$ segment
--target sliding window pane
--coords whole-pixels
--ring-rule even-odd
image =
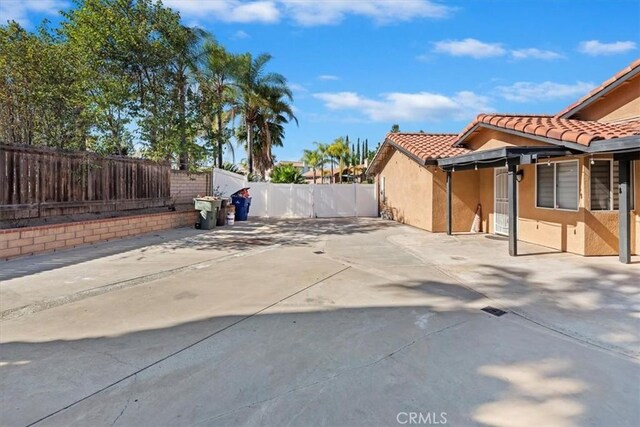
[[[556,208],[565,209],[577,210],[578,206],[578,162],[569,162],[556,163]]]
[[[611,162],[607,160],[608,161],[596,161],[591,166],[591,210],[611,210]]]
[[[537,207],[554,208],[554,165],[538,164],[536,176],[537,176]]]

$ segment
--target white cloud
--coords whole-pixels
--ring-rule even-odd
[[[339,23],[348,15],[355,15],[369,18],[379,24],[387,24],[399,21],[408,21],[420,18],[443,18],[449,15],[453,9],[429,0],[405,0],[401,1],[393,0],[342,0],[320,1],[298,0],[280,0],[288,14],[295,23],[306,26],[325,25],[334,25]]]
[[[207,19],[213,19],[226,22],[245,23],[253,22],[266,23],[274,23],[279,22],[281,15],[275,1],[265,0],[261,0],[245,2],[238,0],[164,0],[163,4],[175,10],[180,11],[183,16]]]
[[[389,122],[393,121],[416,122],[447,120],[463,120],[472,118],[481,111],[492,111],[487,98],[464,90],[450,97],[444,95],[426,92],[408,93],[396,92],[381,94],[379,99],[371,99],[354,92],[317,93],[313,96],[323,101],[329,110],[354,110],[360,113],[370,120],[377,122]]]
[[[295,93],[304,93],[308,92],[308,89],[301,84],[293,82],[292,82],[288,84],[289,88]]]
[[[287,17],[297,24],[305,26],[328,25],[339,24],[346,16],[351,15],[366,17],[379,24],[388,24],[400,21],[408,21],[421,18],[442,18],[448,16],[453,9],[429,0],[340,0],[320,1],[298,0],[253,0],[249,1],[235,0],[165,0],[164,4],[180,12],[185,16],[210,19],[228,22],[249,22],[272,23],[280,22],[283,17]]]
[[[636,43],[632,41],[618,41],[610,43],[604,43],[597,40],[582,41],[578,47],[578,51],[585,54],[594,56],[605,55],[611,55],[625,53],[636,49]]]
[[[6,21],[13,20],[17,22],[21,25],[27,27],[32,24],[28,18],[28,13],[36,13],[50,15],[56,15],[59,11],[68,7],[69,3],[65,0],[2,0],[0,3],[0,24],[5,24]]]
[[[509,86],[500,86],[496,87],[498,94],[507,100],[515,102],[533,102],[537,101],[542,102],[555,99],[574,98],[578,97],[587,93],[595,87],[594,83],[577,81],[575,84],[564,84],[547,81],[542,83],[522,82],[517,82]]]
[[[552,51],[546,50],[542,50],[535,48],[526,48],[522,49],[511,50],[511,54],[514,59],[525,59],[532,58],[530,59],[553,60],[563,58],[562,54]]]
[[[326,75],[320,75],[317,77],[319,80],[330,81],[335,81],[340,79],[338,76],[325,74]]]
[[[238,30],[233,34],[231,38],[234,40],[238,40],[251,38],[250,37],[250,35],[246,32],[242,30]]]
[[[448,54],[452,56],[467,56],[478,59],[491,57],[504,56],[508,51],[499,43],[487,43],[471,38],[467,38],[463,40],[448,40],[436,42],[434,49],[435,52]]]

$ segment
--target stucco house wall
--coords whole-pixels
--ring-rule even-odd
[[[471,228],[479,200],[480,190],[478,176],[478,171],[466,171],[460,172],[452,173],[452,230],[455,232],[469,232]],[[447,227],[446,218],[446,173],[433,165],[432,168],[434,189],[433,194],[433,231],[440,232],[446,232]]]
[[[534,146],[549,146],[546,143],[529,139],[516,135],[507,134],[496,130],[484,129],[470,136],[468,140],[464,145],[468,148],[474,151],[481,151],[502,148],[506,146],[525,146],[529,147]]]
[[[383,203],[391,213],[394,220],[432,232],[446,232],[446,173],[434,166],[422,166],[395,149],[377,177],[379,193],[384,178],[385,199]],[[470,230],[478,202],[479,189],[476,171],[469,171],[453,174],[452,181],[454,191],[452,197],[453,214],[452,229],[457,232],[466,232]]]
[[[599,98],[576,113],[571,118],[604,122],[612,122],[628,120],[640,117],[640,75],[637,75],[605,96]]]
[[[377,177],[379,191],[384,179],[384,191],[385,199],[379,201],[390,210],[394,220],[433,232],[432,211],[433,213],[432,198],[433,181],[432,172],[425,167],[421,166],[414,161],[395,149]]]
[[[536,165],[521,165],[524,175],[522,180],[518,185],[518,236],[519,240],[559,250],[587,256],[614,255],[618,254],[618,211],[590,211],[590,157],[578,158],[580,172],[578,194],[579,207],[577,211],[540,208],[536,207]],[[479,201],[482,206],[483,232],[494,233],[494,169],[478,170]],[[633,163],[634,175],[634,210],[632,210],[631,233],[631,252],[637,255],[640,248],[640,214],[639,210],[640,192],[640,161]],[[576,158],[561,158],[557,160],[573,160]],[[454,192],[458,189],[454,186]]]

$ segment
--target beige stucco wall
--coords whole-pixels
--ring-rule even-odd
[[[479,200],[479,188],[478,171],[461,171],[452,173],[452,228],[454,232],[469,232],[471,228]],[[433,196],[433,231],[442,232],[446,232],[446,173],[435,167],[431,167],[434,179],[433,182],[434,187]]]
[[[524,175],[518,186],[518,236],[519,240],[581,255],[614,255],[618,253],[618,212],[590,211],[590,157],[555,158],[554,161],[578,160],[580,175],[579,180],[578,211],[536,208],[536,180],[535,165],[521,165]],[[446,232],[446,173],[433,166],[423,167],[400,152],[394,151],[377,178],[378,184],[381,177],[385,177],[386,203],[397,221],[433,232]],[[453,198],[453,231],[466,232],[470,230],[478,202],[482,208],[482,230],[487,233],[494,233],[494,169],[481,169],[477,171],[460,171],[452,173]],[[636,210],[632,211],[631,232],[632,236],[631,249],[633,254],[637,254],[640,247],[640,216],[638,212],[640,201],[640,162],[636,160],[633,164],[634,172],[634,194]],[[509,140],[513,135],[504,134],[500,137]],[[501,141],[494,136],[485,141]],[[604,155],[598,157],[611,158]]]
[[[414,161],[398,151],[394,150],[392,155],[384,166],[377,178],[378,186],[384,177],[385,185],[385,204],[391,211],[394,220],[433,232],[432,221],[432,181],[432,173],[425,167],[420,166]]]
[[[536,180],[535,165],[524,165],[520,167],[524,174],[522,181],[518,184],[518,236],[519,240],[577,254],[590,256],[607,255],[616,255],[618,251],[618,211],[590,211],[590,163],[588,157],[579,158],[579,169],[581,173],[579,181],[579,207],[577,211],[536,208],[535,184]],[[479,181],[480,201],[483,209],[483,231],[490,233],[494,233],[494,169],[486,169],[481,172]],[[640,162],[634,162],[634,187],[635,209],[632,213],[631,230],[631,252],[637,255],[640,248],[640,215],[637,210],[640,199]]]
[[[575,114],[572,118],[577,118],[583,120],[590,120],[606,122],[610,122],[628,120],[634,118],[640,118],[640,75],[637,76],[623,84],[605,96],[598,99]]]
[[[515,135],[508,134],[484,128],[478,132],[474,133],[467,141],[465,144],[466,147],[475,151],[481,151],[501,148],[507,146],[541,146],[550,145],[543,142],[529,139]]]
[[[520,166],[524,173],[524,177],[518,185],[518,236],[519,240],[582,255],[614,255],[618,253],[618,211],[590,211],[590,157],[585,157],[554,158],[554,161],[571,160],[578,160],[580,172],[578,194],[579,207],[577,211],[536,208],[536,184],[535,165],[524,165]],[[483,231],[494,234],[494,169],[480,169],[478,173],[478,199],[482,207]],[[477,150],[517,145],[528,146],[542,143],[495,131],[481,131],[472,139],[472,147]],[[640,249],[640,216],[639,212],[640,194],[640,162],[636,161],[633,165],[634,169],[634,185],[635,209],[632,213],[631,230],[631,252],[636,255]],[[595,157],[610,158],[612,156],[602,155]]]
[[[585,208],[584,212],[585,234],[585,254],[590,255],[613,255],[618,254],[619,236],[619,215],[618,211],[591,211]],[[640,201],[640,162],[636,161],[632,163],[634,183],[634,193],[632,197],[634,208],[631,213],[631,252],[637,255],[640,248],[640,217],[638,204]],[[585,158],[585,178],[589,183],[590,177],[590,164]],[[590,194],[587,194],[586,206],[590,206]],[[606,158],[611,156],[598,156]]]
[[[403,154],[395,150],[377,177],[378,187],[384,177],[385,185],[385,203],[392,215],[394,220],[432,232],[446,232],[446,173],[434,166],[421,166]],[[478,200],[478,182],[475,171],[454,173],[452,177],[452,184],[455,191],[452,196],[453,214],[452,229],[457,232],[470,230]]]
[[[581,175],[578,184],[578,201],[579,207],[577,211],[540,208],[536,207],[536,180],[535,165],[525,165],[521,167],[524,174],[522,181],[518,185],[519,196],[518,211],[519,218],[518,227],[518,236],[520,240],[568,252],[584,255],[584,233],[583,209],[585,201],[585,182]],[[584,162],[580,158],[579,163],[579,170],[581,170]],[[561,158],[557,160],[572,160],[568,158]]]

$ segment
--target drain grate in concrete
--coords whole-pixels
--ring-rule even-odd
[[[315,254],[324,254],[324,251],[314,251],[316,252],[312,252]]]
[[[497,308],[489,306],[482,308],[481,310],[493,315],[499,317],[507,313],[507,312]]]

